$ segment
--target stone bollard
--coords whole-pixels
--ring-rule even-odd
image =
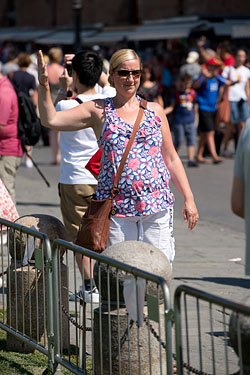
[[[16,328],[42,345],[47,342],[44,321],[47,317],[43,314],[47,312],[47,301],[46,274],[38,269],[32,264],[21,267],[21,261],[23,258],[26,245],[26,234],[21,234],[16,231],[14,236],[14,230],[10,229],[10,233],[9,250],[12,257],[11,264],[8,269],[7,282],[7,322],[12,328]],[[46,215],[35,214],[21,217],[14,222],[16,223],[47,234],[50,241],[51,245],[56,238],[66,239],[65,229],[61,221],[54,217]],[[7,350],[29,353],[35,352],[32,347],[18,340],[12,335],[7,332]],[[62,302],[65,307],[68,302],[67,283],[67,272],[65,264],[61,263],[61,284]],[[62,314],[62,328],[63,336],[62,341],[63,349],[68,347],[68,322],[67,317]],[[41,239],[36,239],[35,244],[36,248],[41,249]],[[16,270],[14,261],[14,239],[16,246]],[[33,254],[32,260],[35,258]],[[44,304],[44,297],[45,299],[45,307]]]
[[[120,338],[126,337],[128,325],[129,327],[127,312],[124,304],[123,289],[123,282],[127,273],[110,266],[109,269],[111,311],[109,316],[107,305],[105,302],[108,298],[107,287],[107,266],[104,264],[100,264],[101,281],[101,291],[102,299],[101,312],[98,307],[94,312],[94,348],[95,356],[94,360],[95,368],[95,375],[105,375],[110,373],[110,366],[112,366],[112,374],[114,375],[118,374],[125,375],[130,374],[137,375],[141,374],[146,375],[152,373],[155,375],[161,374],[166,374],[166,357],[163,353],[165,349],[162,349],[161,364],[162,362],[162,373],[160,370],[160,354],[159,343],[155,337],[149,332],[147,325],[143,323],[139,330],[139,336],[140,366],[138,355],[138,329],[135,322],[129,330],[129,343],[127,337],[123,344],[120,344],[120,373],[119,370],[119,361],[118,350],[119,346],[118,337],[118,333],[120,330]],[[112,246],[106,249],[102,254],[119,261],[157,275],[163,277],[170,286],[172,272],[171,267],[167,258],[160,250],[149,244],[137,241],[126,241]],[[150,296],[158,297],[157,285],[149,281],[147,291]],[[163,304],[160,309],[161,329],[162,329],[161,336],[165,341],[164,325]],[[117,274],[119,282],[119,328],[118,326],[117,295]],[[98,268],[96,263],[94,270],[94,276],[95,282],[98,288]],[[154,323],[151,319],[150,323],[158,333],[158,323]],[[111,358],[112,365],[110,363],[109,340],[111,339]],[[149,334],[150,336],[150,360],[149,359]],[[147,316],[147,308],[144,306],[144,312]],[[101,351],[102,353],[103,362],[101,367]],[[160,292],[160,300],[164,296]],[[110,334],[109,331],[109,319],[110,321]],[[101,328],[100,325],[100,315],[101,317]],[[151,360],[151,372],[150,371],[150,362]]]
[[[239,314],[237,319],[237,314],[233,312],[230,317],[229,328],[229,335],[232,346],[237,355],[239,355],[238,350],[238,344],[237,329],[239,324],[240,329],[241,345],[242,354],[243,370],[244,375],[250,375],[250,316]],[[250,296],[241,302],[245,305],[250,306]]]

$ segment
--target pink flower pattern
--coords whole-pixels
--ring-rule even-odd
[[[3,219],[13,222],[17,219],[18,219],[19,216],[15,206],[7,190],[1,179],[0,180],[0,217]]]
[[[163,160],[161,152],[162,137],[161,130],[161,120],[159,116],[155,116],[154,111],[147,109],[145,112],[145,120],[141,123],[126,162],[118,187],[120,193],[116,196],[114,201],[115,215],[120,217],[146,215],[155,213],[173,206],[174,202],[174,196],[169,187],[170,174]],[[107,98],[105,102],[106,121],[104,125],[104,130],[99,142],[102,152],[102,159],[96,194],[97,199],[106,199],[110,194],[117,171],[124,151],[133,129],[133,127],[120,118],[114,106],[112,98]]]

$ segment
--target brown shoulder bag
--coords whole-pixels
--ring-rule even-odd
[[[96,252],[101,253],[106,248],[109,232],[111,214],[114,214],[113,209],[113,199],[119,193],[118,185],[125,163],[141,121],[144,110],[147,106],[147,100],[141,99],[139,111],[136,120],[131,136],[124,153],[116,175],[111,193],[107,199],[101,200],[96,200],[94,195],[85,213],[82,218],[78,233],[77,238],[75,243],[80,246]]]

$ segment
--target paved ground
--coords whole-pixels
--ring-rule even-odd
[[[181,217],[181,211],[182,201],[180,195],[176,192],[175,219],[174,223],[176,243],[176,256],[173,266],[173,278],[171,286],[172,297],[177,286],[181,284],[189,285],[222,297],[240,302],[250,295],[250,278],[245,276],[244,271],[245,245],[244,222],[231,213],[230,204],[230,198],[232,181],[233,159],[228,159],[219,165],[203,165],[198,168],[186,169],[193,190],[200,215],[200,220],[196,229],[192,232],[188,231]],[[33,157],[52,186],[47,187],[35,168],[29,169],[22,165],[19,170],[16,185],[17,207],[20,215],[36,213],[44,213],[56,216],[61,219],[57,186],[60,171],[58,166],[50,165],[51,156],[50,149],[41,146],[34,148]],[[181,149],[181,156],[185,165],[185,149]],[[209,319],[207,312],[204,319]],[[193,315],[196,309],[191,309]]]

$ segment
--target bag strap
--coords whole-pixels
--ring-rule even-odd
[[[84,103],[83,102],[80,98],[76,97],[75,100],[80,104]]]
[[[142,98],[140,104],[139,112],[138,113],[133,129],[131,136],[127,145],[121,161],[115,178],[113,186],[112,193],[113,195],[117,195],[119,191],[118,188],[118,184],[125,165],[127,158],[133,143],[136,134],[140,124],[144,111],[147,107],[147,102],[146,100]]]

